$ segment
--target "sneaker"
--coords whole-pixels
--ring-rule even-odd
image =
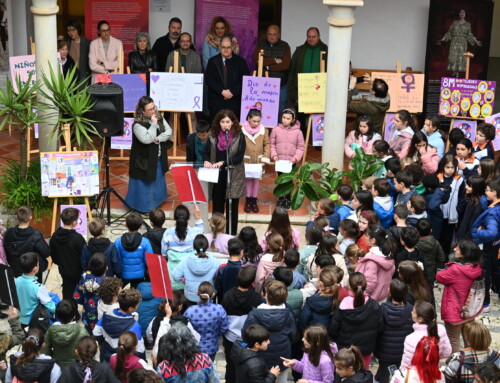
[[[490,306],[488,305],[484,305],[483,310],[482,312],[485,313],[489,313],[490,311]]]

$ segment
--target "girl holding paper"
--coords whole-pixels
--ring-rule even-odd
[[[238,210],[239,198],[245,196],[245,173],[243,160],[246,148],[246,141],[237,117],[232,110],[223,109],[219,111],[213,120],[209,136],[209,144],[204,155],[204,166],[207,168],[216,168],[220,169],[218,182],[213,184],[211,193],[213,202],[213,212],[218,212],[223,214],[226,207],[227,219],[232,223],[225,228],[228,234],[234,235],[237,233],[238,217]],[[227,169],[228,165],[227,160],[227,152],[229,156],[229,163],[231,170],[230,186],[227,189]],[[232,213],[230,218],[228,215],[229,206],[230,201]]]
[[[263,167],[266,163],[270,163],[270,144],[269,135],[266,129],[261,123],[261,111],[257,109],[251,109],[248,114],[242,130],[246,140],[246,149],[244,158],[248,164],[261,164]],[[247,177],[245,181],[246,185],[246,201],[244,211],[247,213],[251,212],[258,213],[259,209],[257,203],[257,199],[260,182],[260,178],[249,178]]]
[[[275,161],[281,160],[290,161],[293,166],[301,160],[305,150],[304,138],[300,127],[300,123],[297,119],[295,110],[291,108],[287,108],[283,110],[281,117],[281,124],[280,124],[272,130],[270,137],[271,145],[271,158]],[[279,198],[278,206],[283,207],[288,210],[290,209],[290,195]]]

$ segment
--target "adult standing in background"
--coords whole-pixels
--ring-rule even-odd
[[[174,17],[169,20],[168,33],[164,36],[158,38],[155,42],[152,49],[156,55],[157,65],[157,71],[165,71],[166,66],[167,58],[171,51],[179,47],[179,38],[181,34],[182,28],[182,21],[178,17]]]
[[[288,90],[287,82],[291,61],[291,50],[289,44],[281,39],[280,30],[279,26],[275,25],[270,25],[267,30],[266,39],[257,44],[254,54],[254,59],[258,67],[258,58],[260,50],[264,50],[264,57],[263,62],[264,70],[268,71],[269,77],[280,78],[280,90],[279,113],[285,109],[286,105]]]
[[[208,62],[205,72],[204,78],[208,88],[208,107],[211,119],[222,109],[227,109],[232,110],[238,116],[240,115],[242,84],[243,75],[248,75],[248,69],[246,61],[236,54],[234,54],[231,36],[226,36],[221,39],[220,47],[221,53],[211,58]]]
[[[119,67],[120,61],[120,53],[123,52],[123,45],[121,41],[111,36],[111,29],[109,23],[104,20],[100,20],[97,26],[99,37],[90,43],[89,59],[89,63],[92,74],[92,83],[95,83],[98,74],[109,74]]]
[[[143,73],[147,74],[149,80],[149,73],[152,72],[157,71],[156,62],[156,56],[154,52],[150,49],[150,42],[149,35],[144,32],[139,32],[136,37],[134,43],[134,50],[129,53],[129,59],[128,61],[131,73]]]
[[[169,68],[174,66],[174,52],[179,52],[179,60],[178,67],[174,68],[174,72],[182,72],[181,67],[185,67],[184,68],[185,73],[202,73],[202,68],[200,56],[192,48],[192,36],[187,32],[183,32],[180,36],[178,41],[179,47],[170,52],[167,58],[165,70],[167,73],[169,70]]]
[[[82,35],[82,28],[78,21],[72,20],[67,23],[67,32],[70,39],[67,39],[69,52],[69,55],[75,62],[79,72],[79,82],[88,78],[91,74],[89,63],[89,59],[90,41]]]
[[[217,16],[213,18],[211,23],[210,30],[206,37],[202,47],[203,63],[204,68],[206,69],[208,64],[209,59],[215,56],[220,53],[220,46],[222,42],[222,38],[226,36],[230,37],[233,48],[233,53],[238,55],[240,50],[237,38],[232,34],[232,30],[229,21],[222,16]]]

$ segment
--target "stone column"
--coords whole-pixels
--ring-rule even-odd
[[[346,119],[346,112],[349,72],[349,64],[351,48],[352,26],[355,22],[354,14],[356,7],[363,6],[363,0],[323,0],[323,4],[329,7],[329,47],[327,71],[326,102],[324,137],[324,144],[322,152],[322,163],[328,162],[331,168],[343,170],[344,146]]]
[[[36,50],[36,71],[37,79],[42,79],[42,73],[49,75],[51,65],[53,69],[57,69],[57,40],[56,17],[59,10],[56,0],[32,0],[31,12],[34,17],[34,23]],[[49,141],[50,135],[52,131],[57,123],[57,116],[52,116],[45,122],[39,125],[39,143],[40,151],[57,151],[57,141],[55,137]],[[54,109],[40,112],[46,115],[54,114]],[[43,99],[41,100],[47,102],[47,100]]]

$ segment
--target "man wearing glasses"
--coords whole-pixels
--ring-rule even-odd
[[[220,48],[220,54],[209,59],[205,73],[204,80],[208,87],[208,106],[211,120],[221,109],[229,109],[233,111],[236,116],[240,117],[240,108],[243,76],[248,74],[248,67],[246,61],[241,57],[233,53],[233,49],[231,37],[226,36],[221,39]]]
[[[178,42],[180,47],[169,53],[166,64],[166,68],[163,69],[168,73],[172,66],[173,72],[177,72],[181,73],[183,67],[185,73],[202,73],[202,68],[200,56],[192,48],[192,36],[187,32],[185,32],[180,35]],[[178,67],[174,71],[174,52],[179,52],[179,58]]]
[[[89,56],[89,63],[92,74],[92,84],[96,82],[96,78],[98,74],[109,74],[119,67],[120,54],[123,50],[123,45],[121,41],[112,37],[109,23],[104,20],[100,20],[97,28],[99,37],[91,42]]]

